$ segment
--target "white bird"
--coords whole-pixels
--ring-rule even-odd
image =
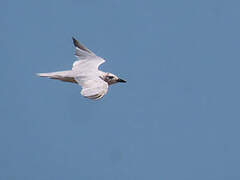
[[[74,38],[72,38],[76,49],[75,52],[75,56],[76,56],[78,60],[73,63],[72,70],[54,72],[46,73],[38,73],[37,75],[41,77],[47,77],[53,79],[55,79],[67,82],[75,83],[79,84],[82,88],[81,93],[84,97],[91,99],[95,99],[96,100],[101,98],[106,94],[108,90],[108,86],[118,82],[122,82],[125,83],[126,81],[117,77],[117,76],[111,73],[105,72],[99,70],[98,67],[106,61],[100,57],[97,56],[91,51],[82,45]]]

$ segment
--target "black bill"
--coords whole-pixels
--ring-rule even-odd
[[[119,78],[117,81],[118,82],[126,83],[126,81],[122,79]]]

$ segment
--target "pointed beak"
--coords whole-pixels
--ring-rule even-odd
[[[117,82],[126,83],[126,81],[122,79],[119,78],[117,81]]]

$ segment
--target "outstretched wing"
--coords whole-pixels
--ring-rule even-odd
[[[99,72],[98,68],[101,64],[105,62],[105,60],[97,56],[92,52],[81,44],[74,38],[73,37],[73,42],[76,48],[75,54],[78,59],[78,60],[73,63],[73,65],[72,69],[74,72],[75,76],[74,78],[78,84],[82,86],[82,89],[81,94],[85,97],[96,100],[101,98],[107,93],[108,89],[108,84],[103,80],[99,77]]]
[[[87,48],[85,47],[81,44],[74,38],[72,38],[76,49],[75,52],[75,56],[79,59],[73,63],[73,65],[72,70],[76,71],[81,74],[83,71],[84,75],[86,73],[91,73],[97,71],[98,71],[98,67],[103,63],[105,62],[105,60],[97,56],[91,51]]]

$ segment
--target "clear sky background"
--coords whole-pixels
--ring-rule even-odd
[[[77,180],[81,179],[92,180],[220,180],[240,180],[240,174],[240,111],[239,107],[240,95],[240,69],[240,1],[234,0],[117,0],[44,0],[39,1],[27,0],[1,0],[0,5],[0,88],[0,180]],[[74,60],[74,49],[71,38],[73,36],[98,55],[106,59],[106,63],[101,66],[102,70],[112,72],[122,78],[127,80],[127,84],[117,84],[110,87],[108,94],[98,102],[83,98],[80,94],[81,87],[73,84],[36,77],[35,73],[70,69]]]

